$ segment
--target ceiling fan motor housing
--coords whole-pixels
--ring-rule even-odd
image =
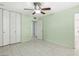
[[[41,3],[39,2],[34,2],[34,9],[38,10],[42,9],[40,7]]]

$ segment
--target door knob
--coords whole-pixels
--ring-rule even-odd
[[[15,32],[16,32],[16,31],[15,30]]]
[[[4,31],[3,33],[5,33]]]
[[[78,32],[79,34],[79,31],[77,31]]]

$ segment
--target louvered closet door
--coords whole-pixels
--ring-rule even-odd
[[[16,42],[21,42],[21,15],[18,13],[16,13]]]
[[[7,10],[3,10],[3,45],[8,45],[9,43],[9,12]]]
[[[2,9],[0,9],[0,46],[2,46]]]
[[[16,13],[12,12],[10,12],[10,44],[15,43],[16,43]]]

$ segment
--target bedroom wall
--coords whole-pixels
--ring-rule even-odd
[[[31,16],[23,15],[22,16],[22,40],[23,42],[28,41],[32,39],[32,17]]]
[[[52,14],[42,17],[39,19],[43,20],[43,32],[44,40],[57,44],[63,46],[70,48],[74,48],[74,38],[75,40],[74,35],[74,15],[75,13],[79,13],[79,6],[75,6],[75,7],[64,10],[56,13],[54,15]]]

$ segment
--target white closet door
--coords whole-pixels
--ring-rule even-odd
[[[16,43],[16,13],[12,12],[10,12],[10,44],[15,43]]]
[[[79,13],[75,14],[75,48],[78,49],[79,49]]]
[[[16,42],[21,42],[21,24],[20,26],[21,22],[21,15],[18,13],[16,13]]]
[[[3,10],[3,45],[5,45],[9,44],[9,12],[7,10]]]
[[[2,9],[0,9],[0,46],[2,46]]]
[[[38,39],[42,39],[42,20],[38,20],[36,23],[36,28],[35,26],[36,29],[36,33],[35,31],[37,38]]]

